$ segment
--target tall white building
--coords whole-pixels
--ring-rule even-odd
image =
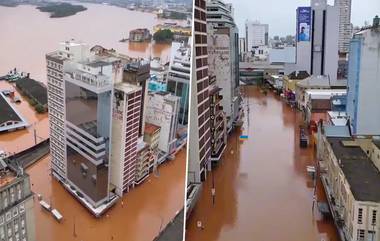
[[[348,53],[349,49],[350,41],[352,33],[351,16],[351,8],[352,0],[335,0],[334,6],[338,6],[339,10],[339,41],[338,46],[340,54],[341,53]]]
[[[208,37],[207,41],[208,45],[208,60],[209,70],[208,75],[211,77],[216,77],[216,85],[222,89],[219,94],[223,96],[221,103],[223,110],[226,114],[227,122],[227,130],[231,130],[236,122],[240,120],[240,107],[241,99],[239,89],[239,44],[238,29],[235,23],[231,12],[232,8],[231,5],[224,4],[222,1],[212,0],[207,1],[207,29]]]
[[[306,71],[312,75],[328,75],[331,81],[337,80],[338,58],[338,45],[339,23],[339,8],[336,6],[331,6],[327,4],[327,0],[311,0],[311,7],[301,7],[297,8],[297,25],[296,48],[296,71]]]
[[[355,135],[380,135],[380,109],[378,108],[380,88],[380,33],[379,18],[377,17],[374,21],[373,27],[362,30],[356,33],[351,41],[350,52],[349,56],[347,106],[347,111],[352,129],[352,133]]]
[[[50,123],[51,163],[53,176],[59,180],[68,191],[96,216],[99,216],[115,203],[118,198],[135,185],[137,154],[137,140],[143,127],[143,117],[141,113],[144,109],[145,80],[149,77],[149,62],[127,58],[119,58],[114,51],[108,51],[100,46],[96,46],[90,50],[87,44],[73,41],[61,42],[58,51],[47,54],[48,82],[48,100]]]
[[[261,46],[268,46],[269,36],[269,25],[267,24],[262,24],[258,21],[254,21],[246,20],[245,25],[246,41],[247,51],[252,51],[252,49]]]

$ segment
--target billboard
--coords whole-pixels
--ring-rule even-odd
[[[299,7],[297,10],[297,41],[310,41],[311,23],[311,7]]]

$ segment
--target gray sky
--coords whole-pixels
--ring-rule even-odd
[[[246,19],[259,20],[260,22],[269,24],[269,35],[272,36],[277,35],[284,36],[288,34],[295,34],[296,24],[296,8],[299,6],[310,6],[310,0],[225,0],[225,2],[229,2],[233,4],[235,10],[234,14],[236,22],[240,30],[240,34],[244,34],[244,24]],[[351,22],[356,26],[363,26],[365,19],[371,23],[373,18],[376,14],[380,16],[380,0],[352,0]],[[333,5],[334,0],[328,0],[329,5]]]

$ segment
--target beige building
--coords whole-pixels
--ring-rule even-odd
[[[136,184],[140,184],[141,183],[148,177],[149,173],[150,158],[151,154],[149,149],[149,145],[143,141],[143,137],[140,137],[138,141],[137,148],[137,152],[136,171]]]
[[[149,163],[149,169],[152,169],[156,161],[158,154],[158,149],[160,134],[160,127],[156,125],[148,123],[145,123],[144,137],[143,139],[148,145],[151,153]]]
[[[321,177],[330,202],[330,208],[336,221],[338,228],[348,241],[365,241],[369,240],[380,241],[379,228],[380,188],[379,190],[380,176],[379,168],[380,160],[380,141],[367,138],[336,137],[325,133],[319,146],[319,152],[321,155],[320,167],[321,165]]]
[[[31,241],[35,241],[35,226],[33,206],[33,194],[30,187],[30,182],[29,175],[20,170],[16,170],[16,167],[10,166],[0,158],[0,233],[0,240],[6,240]]]

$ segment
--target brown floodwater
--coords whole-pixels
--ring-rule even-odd
[[[21,103],[17,104],[11,103],[26,120],[30,126],[24,129],[11,132],[0,133],[0,150],[3,150],[9,153],[19,152],[30,147],[34,145],[36,140],[37,143],[48,138],[49,134],[48,126],[49,126],[47,113],[43,114],[38,114],[31,105],[30,106],[26,99],[18,93],[15,95],[21,97]],[[15,86],[5,81],[0,81],[0,90],[5,89],[10,89],[17,90]],[[34,133],[36,133],[36,138],[34,137]]]
[[[96,219],[54,179],[49,175],[49,156],[45,158],[29,168],[26,172],[30,175],[32,186],[32,191],[37,194],[41,194],[44,200],[52,204],[52,207],[57,209],[64,217],[63,222],[59,223],[53,218],[53,216],[41,208],[36,197],[34,207],[36,230],[36,240],[41,241],[68,241],[72,240],[85,241],[104,241],[108,240],[121,241],[152,241],[158,234],[169,222],[175,216],[176,212],[183,208],[186,152],[184,148],[177,155],[175,160],[165,163],[159,167],[159,176],[151,175],[145,182],[128,193],[111,208],[103,217]]]
[[[229,241],[233,240],[246,241],[339,241],[338,235],[332,220],[323,218],[316,208],[312,212],[313,192],[314,194],[313,182],[306,172],[306,166],[315,164],[314,148],[299,149],[299,126],[301,122],[301,115],[290,108],[279,97],[272,94],[265,96],[258,91],[257,87],[251,86],[243,87],[246,119],[242,130],[236,131],[229,137],[228,144],[221,163],[213,172],[209,174],[200,198],[187,224],[186,241],[216,241]],[[326,200],[321,183],[317,183],[317,200]],[[213,175],[216,191],[216,196],[214,206],[211,197]],[[248,135],[249,139],[243,142],[238,139],[241,134]],[[203,229],[197,228],[197,221],[202,221]]]
[[[138,28],[146,28],[152,31],[156,24],[167,22],[173,22],[173,20],[166,20],[158,19],[155,14],[151,13],[134,11],[118,7],[98,4],[83,4],[88,8],[87,10],[65,18],[49,18],[49,14],[41,12],[33,6],[27,5],[23,5],[12,8],[0,6],[0,76],[4,74],[15,67],[19,68],[23,71],[31,73],[31,77],[46,83],[46,67],[45,54],[58,49],[58,43],[70,39],[74,39],[86,42],[92,46],[98,44],[108,48],[113,48],[122,53],[134,57],[161,57],[163,61],[170,61],[170,44],[138,43],[119,42],[122,38],[127,38],[130,30]],[[186,23],[183,21],[175,21],[182,25]]]
[[[154,25],[165,22],[174,22],[170,20],[162,20],[157,18],[155,14],[128,10],[123,8],[97,4],[84,4],[89,10],[64,18],[49,18],[49,13],[42,13],[33,6],[27,5],[21,5],[17,7],[0,7],[0,76],[4,75],[11,69],[16,67],[20,70],[31,73],[31,77],[46,84],[46,65],[45,54],[58,49],[58,43],[72,38],[89,43],[91,45],[99,44],[107,48],[113,48],[122,53],[134,57],[159,57],[164,61],[169,61],[171,44],[139,43],[118,42],[123,38],[127,38],[130,30],[137,28],[147,28],[152,31]],[[0,133],[0,149],[11,153],[21,151],[35,144],[34,129],[36,129],[37,136],[37,142],[48,137],[49,133],[47,114],[41,115],[36,113],[23,98],[22,103],[15,106],[31,126],[26,129],[8,133]],[[0,81],[0,89],[16,88],[3,81]],[[184,24],[184,21],[175,21],[180,24]]]

